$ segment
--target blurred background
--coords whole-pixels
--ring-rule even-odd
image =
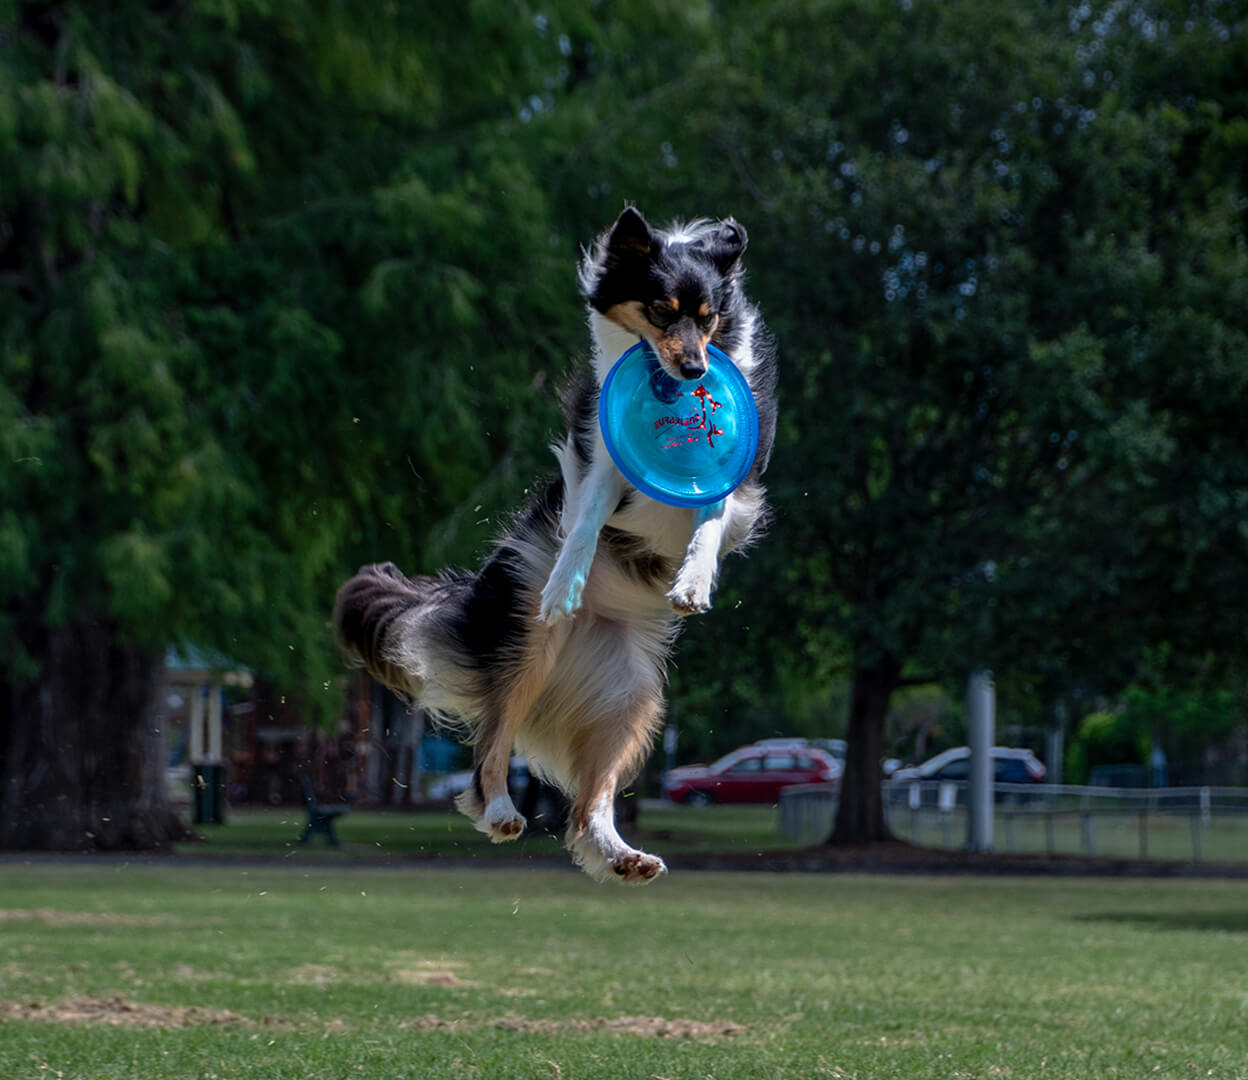
[[[848,738],[850,760],[915,764],[966,742],[964,693],[971,672],[993,671],[999,742],[1036,751],[1053,780],[1084,784],[1099,767],[1124,786],[1248,785],[1244,610],[1248,610],[1248,446],[1241,417],[1248,375],[1248,41],[1243,6],[1217,0],[1114,0],[1110,3],[884,0],[381,3],[219,0],[9,3],[0,19],[0,847],[155,847],[179,833],[164,777],[191,761],[221,764],[221,796],[239,802],[300,802],[302,775],[327,799],[407,806],[464,759],[399,702],[343,667],[326,625],[336,586],[361,563],[389,559],[410,573],[477,564],[510,512],[552,472],[559,381],[589,350],[574,270],[581,249],[630,202],[654,221],[735,215],[749,230],[748,287],[779,342],[781,425],[768,481],[775,519],[763,543],[725,566],[713,612],[687,626],[670,680],[670,729],[639,789],[657,795],[660,771],[768,737]]]

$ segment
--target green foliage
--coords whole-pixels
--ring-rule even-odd
[[[1164,640],[1175,676],[1212,657],[1220,672],[1241,657],[1248,586],[1239,554],[1248,531],[1248,464],[1238,411],[1248,377],[1248,98],[1243,15],[1224,4],[1131,3],[1088,7],[841,0],[714,3],[380,5],[364,19],[347,3],[259,0],[154,6],[130,0],[114,5],[20,3],[0,51],[0,347],[0,644],[8,679],[34,671],[36,628],[90,613],[145,646],[193,639],[272,673],[289,693],[337,709],[325,619],[335,583],[361,561],[392,557],[410,571],[475,561],[503,517],[552,464],[544,447],[558,422],[552,386],[586,346],[572,269],[579,249],[630,200],[654,218],[736,214],[750,231],[750,285],[781,345],[783,421],[771,474],[774,529],[748,560],[726,567],[714,614],[689,626],[674,679],[681,730],[702,755],[763,731],[832,729],[849,672],[875,665],[961,693],[969,666],[990,665],[1033,719],[1061,692],[1116,693],[1138,676],[1141,656]]]
[[[1197,760],[1206,746],[1214,744],[1230,735],[1234,725],[1242,717],[1242,704],[1230,690],[1222,688],[1207,689],[1166,686],[1155,688],[1133,685],[1124,693],[1125,715],[1136,730],[1149,733],[1155,741],[1163,745],[1168,757],[1179,762]]]
[[[0,164],[14,181],[3,190],[5,288],[0,295],[0,434],[8,467],[1,472],[5,678],[29,677],[38,658],[22,651],[40,624],[97,616],[143,648],[191,639],[257,666],[328,715],[340,704],[322,689],[340,669],[324,628],[334,586],[354,562],[392,555],[414,570],[448,557],[470,561],[488,534],[481,526],[526,483],[554,414],[543,373],[565,363],[560,319],[576,321],[568,261],[550,250],[545,196],[509,135],[516,106],[550,64],[552,46],[482,49],[485,42],[537,36],[524,6],[475,5],[468,13],[393,7],[362,21],[347,7],[284,2],[206,5],[155,11],[147,5],[20,5],[18,33],[5,45]]]
[[[1063,777],[1067,783],[1086,784],[1092,769],[1102,765],[1146,764],[1150,742],[1149,733],[1140,727],[1137,718],[1124,711],[1098,711],[1083,717],[1075,737],[1067,746]]]

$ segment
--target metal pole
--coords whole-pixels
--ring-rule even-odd
[[[203,726],[204,712],[204,687],[198,684],[192,687],[190,694],[190,722],[188,754],[191,765],[201,765],[204,757],[204,730]]]
[[[1047,768],[1046,783],[1059,786],[1063,781],[1064,730],[1060,727],[1054,727],[1048,732],[1046,740]]]
[[[219,763],[223,756],[223,731],[222,727],[223,713],[222,688],[220,684],[213,682],[210,687],[209,708],[208,745],[207,753],[208,759],[215,763]]]
[[[968,738],[970,753],[968,835],[967,846],[970,851],[988,852],[993,850],[993,790],[994,770],[992,752],[995,735],[995,689],[990,673],[981,671],[971,675],[968,686]]]

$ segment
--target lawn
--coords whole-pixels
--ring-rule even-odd
[[[227,825],[196,827],[204,841],[177,846],[179,854],[280,857],[297,864],[436,856],[477,861],[537,857],[559,862],[567,859],[560,838],[529,831],[516,843],[493,845],[461,815],[449,809],[408,812],[355,811],[340,819],[336,827],[342,845],[331,849],[319,835],[303,846],[297,841],[307,818],[300,808],[247,808],[230,811]],[[634,844],[666,857],[704,852],[775,852],[802,847],[779,832],[778,809],[769,805],[728,805],[696,808],[648,803],[641,811],[636,828],[622,830]],[[1093,825],[1094,853],[1108,857],[1192,860],[1194,851],[1192,821],[1188,815],[1154,813],[1146,818],[1146,847],[1140,851],[1140,815],[1097,813]],[[1051,836],[1057,854],[1085,854],[1083,826],[1077,813],[1055,815],[1050,835],[1042,815],[1016,812],[1001,806],[995,815],[996,849],[1000,852],[1044,852]],[[960,807],[947,817],[927,808],[918,819],[906,808],[890,806],[889,823],[898,837],[929,847],[963,848],[967,832],[965,813]],[[1248,858],[1248,814],[1218,814],[1210,824],[1200,827],[1201,856],[1204,860],[1241,862]],[[830,820],[819,837],[812,834],[805,843],[814,843],[830,830]]]
[[[598,885],[566,869],[361,868],[334,864],[229,867],[182,860],[140,865],[86,861],[0,865],[0,1018],[0,1077],[322,1080],[354,1077],[716,1080],[829,1077],[1248,1077],[1248,890],[1234,882],[675,873],[642,891]]]
[[[337,820],[335,828],[341,844],[331,849],[323,836],[313,836],[305,846],[298,842],[307,817],[300,807],[281,810],[249,808],[230,811],[225,826],[195,826],[203,841],[176,846],[179,854],[280,857],[296,862],[433,855],[476,860],[538,856],[567,860],[561,838],[528,831],[514,843],[495,845],[474,829],[467,817],[449,809],[414,812],[355,811]],[[719,806],[703,809],[647,806],[639,816],[639,829],[622,829],[631,840],[661,855],[705,851],[761,851],[796,848],[779,831],[775,806]]]
[[[1185,813],[1096,812],[1085,825],[1077,812],[1055,814],[1047,825],[1045,814],[998,807],[994,815],[994,844],[998,852],[1046,852],[1051,840],[1055,854],[1090,854],[1129,859],[1143,858],[1180,861],[1204,860],[1209,861],[1244,862],[1248,857],[1248,816],[1242,812],[1218,814],[1207,825]],[[966,812],[960,807],[947,816],[926,808],[917,816],[907,808],[891,807],[888,821],[896,837],[931,847],[962,848],[967,838]]]

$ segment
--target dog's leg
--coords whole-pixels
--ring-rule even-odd
[[[568,846],[576,863],[595,880],[614,880],[627,884],[644,885],[667,870],[661,857],[633,848],[620,837],[614,825],[615,781],[613,777],[609,789],[601,791],[592,804],[577,802],[568,834]]]
[[[662,858],[631,847],[619,834],[615,827],[614,798],[621,769],[635,758],[651,740],[661,721],[661,703],[656,700],[641,705],[626,717],[603,717],[592,729],[578,761],[579,783],[578,792],[570,817],[567,835],[567,845],[576,863],[596,880],[614,880],[629,884],[646,884],[667,870]]]
[[[672,588],[667,595],[676,613],[684,616],[706,612],[711,608],[711,594],[718,572],[719,554],[728,512],[728,499],[695,510],[693,532],[683,560]]]
[[[566,630],[540,628],[535,631],[532,648],[520,670],[519,676],[508,684],[493,717],[486,720],[477,743],[477,763],[471,784],[455,801],[456,807],[473,821],[477,829],[489,836],[492,842],[499,843],[515,839],[523,832],[526,822],[511,800],[507,785],[509,762],[517,731],[539,697],[566,637]]]
[[[621,499],[624,487],[622,478],[612,463],[595,462],[587,475],[578,487],[576,500],[565,509],[566,536],[549,578],[543,590],[538,619],[551,624],[571,617],[581,608],[583,592],[588,579],[601,530]]]

